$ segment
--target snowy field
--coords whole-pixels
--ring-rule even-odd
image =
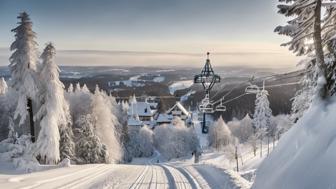
[[[191,80],[186,80],[182,81],[179,81],[174,83],[169,86],[169,88],[170,94],[174,95],[175,91],[180,90],[186,89],[192,86],[193,85],[193,81]]]

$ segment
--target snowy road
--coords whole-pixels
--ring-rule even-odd
[[[182,166],[175,166],[168,164],[153,164],[154,159],[152,159],[143,165],[117,165],[101,164],[81,165],[62,168],[52,169],[44,171],[27,174],[9,175],[11,174],[0,174],[0,188],[4,188],[9,189],[13,188],[28,189],[35,189],[58,188],[64,189],[87,188],[130,188],[134,189],[143,188],[171,188],[175,189],[210,188],[222,188],[225,186],[233,186],[228,188],[249,188],[239,185],[235,185],[230,181],[229,177],[222,173],[216,173],[216,169],[201,165],[194,166],[190,165]]]

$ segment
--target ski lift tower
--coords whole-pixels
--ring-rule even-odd
[[[208,51],[207,53],[207,57],[205,65],[202,70],[200,74],[194,76],[194,83],[201,83],[204,89],[205,93],[205,99],[202,100],[208,102],[207,104],[203,104],[200,106],[202,106],[201,110],[203,113],[202,132],[204,133],[208,133],[208,127],[206,124],[206,114],[208,113],[212,113],[214,112],[213,107],[210,100],[210,92],[213,87],[216,84],[214,83],[219,83],[221,79],[220,76],[215,74],[211,65],[209,57],[210,53]]]

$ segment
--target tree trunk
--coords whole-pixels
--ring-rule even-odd
[[[321,14],[322,0],[317,0],[316,3],[315,13],[314,28],[314,43],[316,58],[316,62],[325,79],[327,79],[327,67],[324,62],[324,55],[322,43],[321,30]],[[327,88],[327,83],[328,82],[324,83],[323,87],[320,86],[319,93],[320,93],[320,97],[323,99],[327,98],[329,96]]]
[[[236,165],[237,172],[239,172],[239,168],[238,155],[238,148],[236,145],[235,149],[235,153]]]
[[[30,128],[31,140],[34,144],[35,140],[35,131],[34,124],[33,115],[33,111],[32,100],[29,98],[27,98],[27,103],[29,115]]]

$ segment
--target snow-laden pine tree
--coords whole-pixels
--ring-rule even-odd
[[[99,137],[95,134],[94,129],[94,118],[90,115],[84,115],[86,116],[81,116],[76,122],[76,124],[81,126],[80,128],[76,128],[75,130],[75,134],[78,139],[76,142],[76,152],[77,162],[82,163],[107,163],[109,160],[108,156],[109,156],[108,152],[105,145],[101,143]]]
[[[262,156],[262,146],[263,138],[265,135],[267,130],[271,123],[271,120],[272,112],[269,106],[270,105],[268,99],[268,93],[267,91],[263,89],[257,94],[256,99],[255,106],[255,110],[253,118],[253,125],[256,130],[256,133],[260,140],[260,156]]]
[[[214,123],[212,127],[210,127],[209,134],[209,142],[212,147],[218,149],[218,150],[221,149],[226,146],[229,145],[232,138],[231,132],[227,125],[223,119],[221,115],[220,118]]]
[[[113,103],[113,99],[110,98],[105,92],[100,90],[98,86],[96,86],[95,92],[92,98],[91,107],[92,105],[92,118],[94,119],[95,131],[97,135],[100,139],[102,143],[104,143],[108,151],[109,155],[109,162],[120,162],[122,155],[122,151],[121,146],[119,140],[120,140],[119,135],[119,129],[120,124],[117,117],[116,117],[114,108],[119,105]]]
[[[53,45],[49,42],[46,46],[41,56],[42,62],[41,69],[39,73],[39,78],[41,82],[38,97],[39,101],[41,104],[37,113],[35,119],[40,121],[40,129],[36,144],[36,152],[43,162],[45,162],[49,164],[56,163],[60,160],[60,148],[62,151],[62,158],[73,156],[74,146],[72,139],[71,125],[71,121],[68,102],[65,100],[64,93],[64,85],[59,79],[59,74],[60,70],[54,61],[56,51]],[[62,138],[59,136],[61,132]],[[61,141],[61,147],[60,144],[60,139]]]
[[[9,67],[11,72],[11,81],[10,85],[13,89],[17,91],[18,95],[18,100],[16,109],[14,117],[15,119],[20,118],[20,126],[24,123],[28,115],[30,119],[30,124],[32,139],[32,141],[35,141],[34,127],[32,106],[37,90],[37,84],[35,76],[36,74],[36,69],[37,53],[36,55],[37,44],[35,41],[36,35],[32,28],[32,23],[29,16],[26,12],[21,12],[17,18],[19,19],[18,26],[11,31],[15,33],[15,41],[11,45],[10,50],[13,52],[9,59],[10,63]],[[29,109],[29,114],[27,108],[27,104]]]
[[[6,94],[6,93],[8,89],[7,83],[6,82],[4,78],[2,77],[1,76],[0,83],[0,95],[2,95]]]
[[[316,93],[317,83],[317,74],[315,66],[316,66],[315,61],[307,61],[309,62],[304,62],[305,66],[305,70],[306,72],[300,81],[302,88],[297,91],[294,98],[292,99],[291,114],[291,119],[294,123],[303,116],[304,112],[309,108],[313,100]]]
[[[333,1],[327,0],[279,0],[280,4],[278,5],[279,13],[291,18],[285,26],[278,26],[274,31],[281,35],[285,35],[291,37],[291,41],[287,43],[283,44],[283,46],[289,46],[289,49],[298,55],[309,55],[312,60],[316,62],[316,73],[318,73],[318,80],[319,80],[317,89],[321,98],[324,99],[332,95],[334,90],[333,86],[334,80],[333,78],[334,66],[329,66],[325,59],[326,50],[330,40],[333,40],[336,33],[335,26],[335,18],[336,14]]]
[[[72,83],[70,83],[69,88],[68,86],[67,92],[70,93],[74,92],[74,88]]]

